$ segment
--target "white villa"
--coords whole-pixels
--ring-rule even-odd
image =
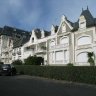
[[[88,8],[86,10],[82,10],[80,16],[76,22],[72,22],[67,19],[67,17],[63,16],[61,17],[61,21],[59,26],[56,26],[52,25],[51,30],[50,32],[44,30],[36,29],[32,30],[32,32],[28,32],[19,29],[6,26],[4,28],[0,28],[0,60],[6,64],[7,63],[12,63],[12,61],[20,59],[20,60],[24,61],[27,57],[37,55],[35,56],[43,57],[44,59],[44,65],[65,65],[69,63],[73,63],[75,67],[76,66],[83,66],[90,65],[88,62],[87,52],[94,52],[94,53],[96,57],[96,18],[93,17]],[[95,61],[96,63],[96,60]]]

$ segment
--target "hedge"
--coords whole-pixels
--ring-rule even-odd
[[[79,82],[92,84],[96,84],[96,67],[89,66],[88,68],[88,66],[86,67],[87,66],[79,67],[81,66],[77,67],[78,66],[71,67],[65,66],[67,67],[63,66],[40,66],[24,65],[16,65],[16,68],[18,73],[22,73],[26,75],[38,76],[43,77],[54,79],[61,80],[63,80],[75,82]]]

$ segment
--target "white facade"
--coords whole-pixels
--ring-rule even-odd
[[[93,19],[95,19],[90,16],[86,18],[86,14],[82,12],[81,17],[80,15],[79,20],[78,22],[73,24],[73,23],[68,20],[67,19],[64,15],[63,17],[62,15],[60,25],[59,24],[58,29],[56,26],[52,25],[51,30],[51,32],[49,36],[45,36],[45,31],[43,30],[41,30],[41,38],[37,38],[35,30],[32,30],[32,33],[29,41],[22,46],[20,47],[14,48],[12,52],[12,61],[19,59],[23,61],[28,57],[31,56],[35,56],[33,55],[39,56],[43,58],[44,58],[44,64],[47,65],[65,65],[69,63],[73,63],[76,66],[84,66],[88,65],[89,66],[87,53],[90,52],[94,52],[94,53],[96,57],[96,26],[95,24],[90,26],[90,28],[88,24],[90,24],[87,19],[89,18]],[[84,10],[84,12],[89,12],[88,8],[87,10]],[[77,29],[74,28],[75,24]],[[1,41],[0,45],[2,43],[2,39]],[[95,61],[96,63],[96,58]],[[1,51],[0,53],[2,53]]]

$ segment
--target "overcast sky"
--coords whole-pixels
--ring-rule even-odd
[[[52,24],[57,25],[59,25],[61,17],[64,14],[70,21],[75,22],[79,17],[83,6],[83,9],[86,9],[87,5],[89,6],[89,9],[94,17],[96,17],[96,0],[0,0],[0,27],[4,27],[2,26],[6,25],[18,28],[23,29],[30,31],[35,28],[38,28],[46,30],[50,30]]]

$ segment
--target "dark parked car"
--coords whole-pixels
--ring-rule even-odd
[[[11,64],[2,64],[0,67],[0,75],[12,75],[10,76],[16,75],[16,68]]]

